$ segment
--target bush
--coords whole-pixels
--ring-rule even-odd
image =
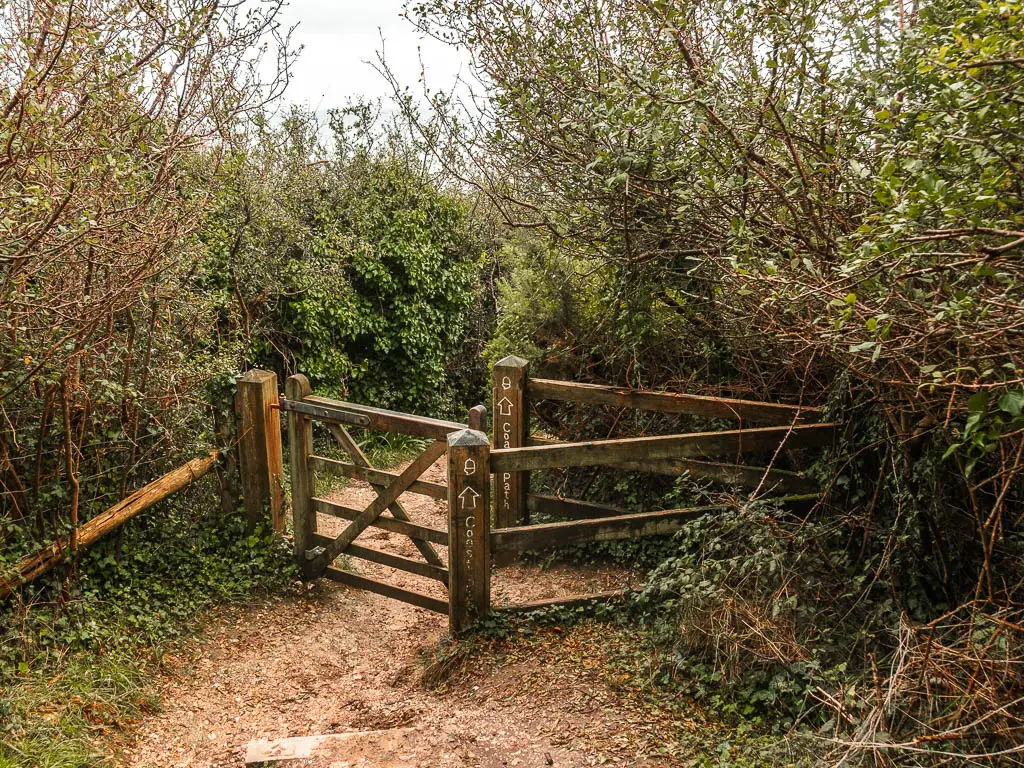
[[[333,113],[331,124],[335,150],[326,149],[311,115],[296,111],[280,130],[265,129],[258,147],[239,159],[213,215],[207,220],[204,237],[209,254],[203,281],[221,303],[223,336],[238,339],[244,359],[282,373],[305,372],[317,392],[424,414],[451,410],[456,379],[478,373],[452,367],[466,341],[470,311],[479,289],[475,269],[487,246],[475,233],[465,196],[432,185],[415,159],[414,149],[393,133],[381,137],[362,110]],[[240,304],[245,308],[242,319],[233,309]]]

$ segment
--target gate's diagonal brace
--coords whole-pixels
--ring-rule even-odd
[[[326,423],[327,428],[335,439],[350,456],[355,465],[373,469],[372,465],[359,446],[344,427],[335,423]],[[429,564],[440,567],[446,567],[437,552],[429,542],[416,539],[411,540]],[[396,501],[388,507],[395,519],[411,523],[411,519],[400,502]],[[379,493],[387,487],[373,482],[369,484]]]
[[[368,527],[428,468],[447,450],[446,442],[435,441],[389,485],[376,498],[344,531],[322,550],[318,548],[306,551],[306,558],[311,561],[311,569],[313,573],[322,573],[326,566],[339,555]]]

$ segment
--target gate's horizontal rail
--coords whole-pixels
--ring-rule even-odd
[[[361,467],[353,464],[314,455],[309,458],[310,469],[350,478],[362,480],[374,485],[385,487],[396,480],[400,475],[366,467]],[[447,486],[442,484],[427,481],[417,480],[410,485],[406,492],[423,495],[436,499],[447,500]]]
[[[691,477],[711,480],[727,485],[748,488],[759,488],[786,493],[810,493],[818,490],[817,483],[795,472],[758,466],[702,461],[690,459],[655,459],[650,461],[644,460],[631,460],[618,463],[616,468],[670,476],[680,476],[685,474]]]
[[[812,421],[820,418],[821,412],[817,408],[687,394],[638,390],[609,386],[544,379],[527,378],[527,392],[531,398],[619,406],[671,414],[692,414],[772,424],[789,424],[795,421]]]
[[[518,552],[558,548],[585,543],[623,539],[632,539],[656,535],[664,535],[676,532],[689,520],[712,511],[721,510],[722,506],[718,505],[633,514],[579,521],[543,524],[493,530],[491,534],[491,552]]]
[[[334,400],[309,394],[302,402],[323,408],[325,412],[337,414],[335,420],[325,416],[317,417],[349,424],[352,416],[362,416],[368,419],[367,427],[374,430],[393,432],[444,441],[449,433],[467,428],[465,424],[386,410],[358,404]]]
[[[792,449],[820,446],[831,439],[835,425],[829,423],[788,427],[772,427],[651,437],[631,438],[492,450],[490,457],[491,471],[495,473],[577,466],[617,466],[623,462],[700,457],[711,458],[719,456],[773,451],[781,446]]]
[[[280,401],[280,410],[299,413],[326,421],[364,427],[368,427],[370,423],[369,417],[346,409],[317,405],[302,401],[296,401],[284,399]]]
[[[447,569],[395,554],[354,544],[350,544],[341,555],[355,557],[439,581],[447,585],[449,576]],[[314,538],[315,543],[322,546],[333,540],[329,537],[315,533]]]
[[[609,505],[564,498],[542,494],[528,494],[527,499],[527,506],[530,511],[556,517],[575,519],[604,518],[630,514],[628,510]]]
[[[818,488],[816,483],[796,472],[750,465],[702,461],[691,459],[660,459],[642,460],[629,459],[615,462],[614,468],[675,477],[686,474],[692,477],[706,479],[740,487],[773,489],[787,494],[815,492]],[[527,445],[564,445],[566,442],[531,435]]]
[[[322,573],[325,577],[348,586],[372,592],[446,615],[450,612],[446,601],[441,600],[339,569],[329,565]]]
[[[379,516],[370,526],[407,536],[411,538],[427,541],[447,547],[449,542],[448,532],[429,528],[413,523],[394,519],[390,517]],[[352,509],[315,496],[312,500],[314,510],[319,513],[328,515],[351,521],[356,519],[362,514],[362,510]]]

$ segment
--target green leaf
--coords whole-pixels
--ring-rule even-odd
[[[983,414],[987,409],[988,395],[984,392],[978,392],[970,397],[967,402],[968,412],[972,414]]]
[[[1024,390],[1015,390],[1004,393],[997,402],[999,409],[1013,416],[1020,416],[1024,407]]]

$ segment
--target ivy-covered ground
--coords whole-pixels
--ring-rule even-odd
[[[72,588],[65,589],[66,569],[38,582],[25,601],[0,606],[0,768],[76,768],[116,764],[111,747],[118,736],[161,705],[153,682],[164,666],[166,653],[194,633],[212,605],[246,601],[283,590],[295,579],[290,556],[283,541],[260,533],[248,535],[239,517],[226,519],[208,509],[210,478],[183,496],[158,506],[129,525],[121,534],[83,553]]]

